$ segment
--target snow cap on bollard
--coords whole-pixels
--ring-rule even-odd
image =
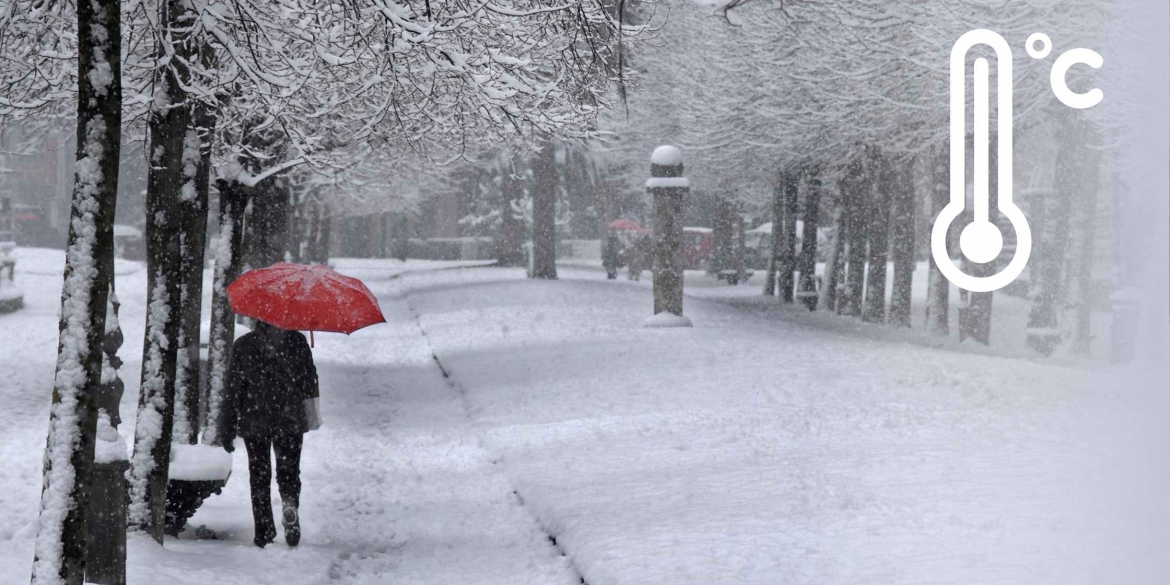
[[[646,184],[646,188],[650,189],[657,188],[690,188],[689,180],[683,177],[684,169],[681,152],[677,147],[670,145],[663,145],[656,148],[651,155],[651,177]]]
[[[682,176],[683,167],[681,151],[677,147],[670,145],[663,145],[656,148],[653,152],[651,158],[651,175],[654,177],[661,177]]]

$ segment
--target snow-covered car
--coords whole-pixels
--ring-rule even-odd
[[[745,232],[745,263],[749,268],[758,269],[765,269],[771,256],[771,242],[772,222],[766,222],[755,228]],[[817,261],[825,261],[828,253],[829,241],[828,231],[824,228],[817,228]],[[796,220],[796,252],[799,256],[803,243],[803,221]]]

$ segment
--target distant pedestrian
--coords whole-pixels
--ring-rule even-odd
[[[641,235],[636,237],[633,243],[628,249],[628,259],[629,267],[627,275],[628,279],[634,281],[639,281],[642,272],[651,266],[652,259],[651,244],[649,236]]]
[[[300,482],[300,459],[304,432],[316,427],[315,409],[306,409],[306,400],[319,397],[318,380],[310,346],[304,335],[296,331],[287,331],[258,320],[255,329],[234,342],[220,422],[224,449],[230,452],[234,449],[233,441],[237,434],[244,439],[249,461],[249,475],[255,531],[254,543],[261,548],[274,541],[276,536],[271,500],[271,452],[276,454],[276,478],[282,503],[282,521],[287,545],[296,547],[300,539],[299,510]]]
[[[620,242],[616,235],[610,235],[608,239],[606,247],[603,253],[603,265],[605,268],[608,280],[613,280],[617,278],[619,263],[619,254]]]

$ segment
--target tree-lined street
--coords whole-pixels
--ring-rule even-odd
[[[0,451],[0,580],[41,585],[123,585],[139,583],[737,583],[1140,583],[1167,581],[1166,437],[1168,249],[1166,3],[1110,0],[199,0],[0,0]]]
[[[199,509],[187,531],[161,549],[143,536],[130,539],[129,582],[352,583],[408,582],[547,583],[603,583],[773,583],[777,578],[840,582],[909,582],[959,570],[969,582],[1088,581],[1101,570],[1141,583],[1155,565],[1133,562],[1151,541],[1121,529],[1154,512],[1158,468],[1134,469],[1110,456],[1120,449],[1141,450],[1157,431],[1155,413],[1139,416],[1142,398],[1121,399],[1111,372],[1042,364],[882,340],[775,317],[698,287],[685,300],[693,330],[651,330],[640,327],[653,302],[649,282],[609,285],[599,270],[562,267],[558,281],[533,286],[520,270],[477,268],[435,270],[436,265],[343,261],[338,268],[369,283],[392,324],[346,336],[318,334],[315,352],[322,383],[324,428],[307,435],[302,502],[305,537],[298,550],[253,548],[244,457],[238,452],[229,486]],[[37,474],[36,439],[43,422],[38,401],[25,401],[5,433],[4,485],[20,485]],[[26,488],[3,499],[5,540],[0,543],[4,582],[23,580],[36,492]],[[52,367],[32,349],[4,360],[5,371]],[[123,327],[142,321],[144,298],[124,298]],[[51,317],[51,303],[31,307],[28,324]],[[144,277],[134,265],[119,264],[125,283]],[[52,276],[27,274],[26,279],[53,287]],[[198,540],[199,527],[213,531],[220,540]]]

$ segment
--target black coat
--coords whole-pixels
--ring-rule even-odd
[[[608,241],[603,254],[603,266],[608,269],[616,270],[620,265],[619,248],[620,244],[616,238],[611,237]]]
[[[246,438],[262,438],[304,433],[309,429],[303,400],[318,397],[318,379],[309,345],[304,335],[295,331],[284,331],[275,344],[260,332],[251,332],[237,339],[233,347],[221,412],[220,431],[224,443],[230,443],[237,435]]]

